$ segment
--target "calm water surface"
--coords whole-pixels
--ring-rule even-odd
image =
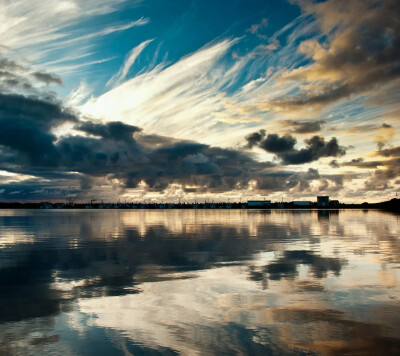
[[[245,355],[383,355],[400,355],[400,216],[374,211],[212,211],[38,210],[0,210],[0,355]]]

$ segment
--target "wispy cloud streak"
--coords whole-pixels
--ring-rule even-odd
[[[207,133],[207,128],[210,124],[210,108],[218,108],[220,100],[219,95],[221,88],[236,76],[238,68],[230,72],[229,67],[223,71],[223,65],[216,65],[227,52],[236,42],[236,40],[225,40],[204,48],[192,54],[169,66],[164,62],[152,70],[139,75],[114,88],[97,98],[90,100],[80,108],[86,114],[102,117],[106,120],[119,120],[141,126],[150,131],[182,138],[193,139],[193,130],[198,130],[198,135],[202,136],[200,130]],[[124,65],[121,71],[122,76],[124,72]],[[125,70],[130,69],[126,65]]]
[[[130,29],[133,27],[148,24],[149,18],[143,18],[125,23],[111,24],[102,29],[94,30],[85,24],[90,19],[112,13],[124,6],[125,0],[65,0],[61,1],[51,0],[11,1],[0,0],[0,43],[7,48],[18,53],[20,57],[28,58],[32,65],[40,66],[53,61],[53,68],[57,70],[57,60],[61,58],[69,60],[90,56],[96,52],[96,42],[99,38]],[[95,64],[97,59],[89,61],[85,65]],[[131,6],[138,1],[129,2]]]
[[[147,45],[153,41],[154,40],[147,40],[132,49],[126,56],[123,64],[117,73],[108,81],[106,85],[108,86],[113,85],[117,85],[125,79],[130,69],[138,57],[147,46]]]

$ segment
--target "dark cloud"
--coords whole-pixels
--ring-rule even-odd
[[[400,146],[390,148],[378,150],[374,154],[378,156],[389,157],[389,159],[385,160],[364,161],[362,158],[354,159],[349,162],[345,162],[340,165],[344,166],[353,166],[359,168],[376,169],[370,173],[364,184],[364,189],[368,191],[379,191],[392,188],[391,183],[400,176]]]
[[[52,84],[63,85],[61,78],[54,74],[40,71],[36,71],[32,72],[31,69],[22,64],[21,64],[14,60],[5,57],[0,54],[0,88],[2,92],[15,92],[19,89],[20,90],[35,92],[32,80],[38,81],[48,85]]]
[[[384,128],[391,128],[393,127],[389,124],[383,123],[382,126]]]
[[[287,151],[292,149],[297,142],[295,138],[289,135],[281,137],[276,134],[270,134],[266,135],[266,130],[260,130],[250,134],[245,137],[247,143],[246,147],[251,148],[257,146],[263,149],[268,152],[277,153]]]
[[[345,155],[346,151],[344,147],[340,146],[339,145],[335,136],[326,142],[324,138],[320,136],[314,136],[306,141],[305,139],[306,148],[298,150],[293,150],[285,152],[279,156],[285,164],[300,164],[312,162],[317,160],[322,157],[338,157]]]
[[[95,123],[88,121],[77,126],[76,129],[87,133],[96,136],[106,139],[121,140],[129,142],[133,140],[133,134],[136,132],[140,132],[141,130],[140,128],[120,122],[111,122],[107,124]]]
[[[400,157],[400,146],[396,146],[391,148],[383,149],[377,152],[378,155],[386,157]]]
[[[290,120],[286,120],[282,122],[282,125],[286,128],[290,129],[291,133],[304,134],[315,133],[321,131],[322,125],[326,123],[326,121],[324,120],[312,121],[304,121]]]
[[[324,184],[319,187],[319,191],[322,192],[333,194],[336,194],[339,190],[343,189],[344,184],[346,181],[350,181],[354,179],[360,178],[361,174],[350,172],[345,173],[347,174],[327,174],[321,175],[322,180]]]
[[[68,121],[77,121],[76,116],[61,107],[60,103],[47,101],[36,97],[27,97],[15,94],[0,94],[0,145],[15,151],[18,155],[14,157],[10,157],[11,163],[19,164],[25,164],[29,163],[36,166],[55,166],[59,156],[55,148],[54,143],[56,137],[51,133],[51,129]]]
[[[349,161],[343,162],[339,164],[336,161],[336,168],[341,166],[344,167],[354,167],[368,169],[378,168],[379,166],[383,166],[385,165],[385,161],[366,161],[362,158],[357,158]]]
[[[340,166],[340,165],[337,160],[333,160],[328,164],[333,168],[339,168]]]
[[[21,70],[25,68],[19,64],[15,61],[4,57],[0,57],[0,70],[3,71],[12,71]]]
[[[294,137],[290,135],[280,136],[276,134],[270,134],[266,135],[265,130],[261,130],[246,136],[247,143],[247,147],[252,147],[256,146],[276,155],[281,160],[283,164],[301,164],[315,161],[322,157],[339,157],[345,155],[346,150],[343,146],[339,146],[337,139],[334,137],[327,141],[321,136],[314,136],[309,139],[304,140],[306,147],[297,151],[294,147],[297,141]]]
[[[321,175],[319,174],[318,170],[309,167],[308,171],[302,172],[287,171],[283,171],[268,172],[264,173],[257,178],[257,188],[264,191],[268,192],[281,191],[286,191],[290,190],[294,193],[299,192],[305,193],[310,187],[310,182],[314,181],[318,181],[322,179]]]
[[[279,135],[275,134],[268,134],[268,136],[263,140],[259,143],[259,147],[263,149],[268,152],[279,154],[279,153],[286,152],[292,150],[297,141],[293,136],[287,135],[280,137]]]
[[[301,182],[297,173],[291,172],[287,172],[283,171],[281,172],[272,173],[261,175],[257,180],[257,188],[268,192],[279,191],[283,191],[288,190],[295,187]]]
[[[400,175],[400,147],[392,147],[394,148],[380,150],[375,152],[375,155],[379,156],[390,157],[390,159],[384,160],[385,159],[379,160],[365,161],[363,157],[356,158],[349,161],[342,162],[338,162],[335,160],[331,161],[330,165],[335,168],[342,167],[353,167],[361,169],[373,170],[368,174],[364,183],[364,191],[379,191],[391,188],[391,182]],[[357,175],[347,173],[345,177],[346,179],[361,178],[365,178],[365,175],[357,177]]]
[[[42,72],[35,72],[32,74],[34,78],[46,84],[46,85],[55,84],[62,85],[62,81],[61,78],[53,74]]]
[[[165,138],[163,138],[164,145],[151,150],[146,149],[146,154],[147,160],[142,164],[137,165],[135,169],[130,170],[128,174],[130,186],[138,183],[140,179],[144,179],[150,188],[157,190],[164,189],[169,183],[173,182],[186,184],[192,186],[197,186],[201,189],[206,188],[210,191],[222,191],[246,187],[250,179],[255,178],[261,173],[264,168],[269,168],[270,164],[264,164],[256,162],[247,155],[239,151],[219,148],[193,142],[173,142],[169,144],[165,144]],[[138,137],[138,142],[140,145],[140,137]]]
[[[0,90],[3,92],[8,92],[19,89],[22,90],[31,90],[33,87],[29,79],[21,74],[24,73],[24,67],[20,65],[16,62],[12,60],[0,56]]]
[[[365,190],[373,190],[378,191],[390,188],[391,181],[392,181],[400,176],[400,158],[396,158],[386,161],[382,161],[382,168],[377,169],[371,173],[369,178],[365,182]]]
[[[247,146],[245,147],[252,148],[258,145],[264,138],[266,134],[266,131],[262,129],[257,132],[252,133],[246,136],[245,138],[247,142]]]
[[[321,29],[325,35],[320,42],[307,40],[300,44],[299,49],[306,57],[312,58],[312,64],[294,70],[285,76],[283,80],[299,80],[307,83],[307,89],[296,95],[279,98],[268,102],[268,106],[291,110],[301,107],[325,105],[353,95],[375,90],[374,95],[379,95],[379,89],[389,83],[396,85],[396,81],[400,76],[400,28],[399,23],[400,3],[396,0],[355,0],[347,2],[330,0],[322,2],[304,1],[296,1],[305,13],[315,16]]]
[[[246,188],[251,179],[256,179],[266,169],[274,165],[270,163],[259,163],[246,153],[236,150],[223,149],[193,142],[172,139],[155,135],[145,136],[138,127],[119,122],[99,123],[81,121],[71,112],[63,108],[60,103],[35,96],[28,97],[14,94],[0,94],[0,124],[2,128],[0,132],[0,166],[4,170],[36,176],[37,181],[20,185],[19,190],[7,183],[1,187],[3,197],[10,198],[27,197],[29,193],[42,189],[51,197],[58,193],[65,196],[65,192],[53,184],[61,181],[60,175],[74,173],[66,178],[70,189],[76,192],[92,188],[96,178],[105,178],[108,182],[118,178],[122,188],[135,188],[141,181],[145,182],[149,190],[162,191],[173,183],[194,187],[198,191],[206,191],[219,192],[229,190]],[[76,124],[74,129],[90,136],[72,135],[57,137],[53,134],[54,129],[68,121]],[[42,184],[44,179],[54,179],[53,183]]]
[[[67,121],[77,121],[77,119],[72,112],[64,108],[60,102],[54,101],[50,101],[49,98],[44,98],[37,96],[27,96],[15,94],[0,94],[0,114],[2,119],[11,121],[12,119],[25,120],[36,123],[39,127],[45,131],[60,124],[64,123]]]

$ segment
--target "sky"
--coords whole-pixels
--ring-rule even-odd
[[[315,200],[316,195],[327,195],[345,202],[381,201],[393,198],[400,189],[400,111],[400,3],[396,0],[309,1],[305,0],[191,0],[0,0],[0,201],[61,201],[68,197],[83,202],[93,199],[108,201],[245,201],[250,199],[293,200]]]

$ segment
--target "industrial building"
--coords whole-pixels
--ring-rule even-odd
[[[271,206],[271,200],[255,201],[249,201],[248,200],[247,205],[250,209],[250,207],[267,207]]]
[[[293,205],[296,206],[303,206],[308,207],[312,205],[312,202],[310,201],[293,201]]]
[[[330,200],[329,205],[332,207],[338,207],[339,205],[339,200]]]
[[[317,196],[317,202],[318,206],[323,207],[328,207],[329,205],[329,196]]]

